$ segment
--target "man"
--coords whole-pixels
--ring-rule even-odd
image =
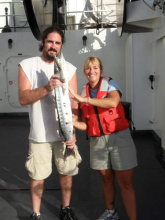
[[[64,35],[60,28],[52,26],[43,31],[41,44],[39,49],[42,53],[41,57],[35,57],[23,60],[20,64],[19,71],[19,100],[22,106],[27,105],[29,106],[29,115],[31,127],[29,137],[29,154],[25,165],[31,178],[31,193],[33,210],[33,214],[31,215],[31,219],[41,219],[40,210],[42,196],[44,188],[44,180],[51,174],[52,168],[51,164],[52,156],[52,151],[54,154],[54,158],[57,169],[60,175],[60,183],[62,194],[62,204],[60,212],[60,219],[77,219],[73,211],[70,206],[72,180],[72,176],[78,174],[78,163],[82,162],[75,143],[76,139],[74,134],[71,140],[64,143],[60,135],[57,114],[57,110],[55,106],[55,99],[54,88],[62,86],[62,82],[55,77],[54,72],[54,57],[59,55],[61,52],[62,46],[64,42]],[[76,69],[73,65],[64,60],[65,66],[65,75],[67,76],[68,84],[73,90],[77,90],[77,76],[75,71]],[[76,157],[71,155],[64,160],[64,154],[66,147],[66,143],[69,148],[74,149]],[[72,111],[77,121],[78,109],[78,104],[71,98],[71,103]]]

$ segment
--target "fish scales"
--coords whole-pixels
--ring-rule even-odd
[[[72,118],[72,114],[70,100],[69,95],[68,86],[67,82],[64,81],[65,79],[63,75],[63,72],[60,66],[55,57],[54,68],[54,72],[55,76],[56,74],[60,76],[60,78],[59,79],[64,82],[63,86],[62,87],[58,87],[54,89],[55,93],[55,100],[57,108],[58,117],[60,130],[63,137],[65,141],[71,140],[72,139],[73,131]]]

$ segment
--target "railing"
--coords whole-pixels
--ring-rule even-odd
[[[90,24],[93,28],[94,27],[98,26],[98,24],[102,27],[110,26],[115,27],[117,26],[116,15],[118,13],[117,9],[109,10],[111,9],[105,10],[103,10],[103,0],[100,0],[100,4],[99,9],[95,10],[86,10],[85,3],[85,1],[81,1],[79,0],[75,1],[76,5],[80,5],[80,2],[84,2],[84,4],[81,9],[77,7],[75,11],[72,7],[70,7],[72,0],[68,0],[66,6],[66,0],[63,0],[63,5],[59,10],[59,11],[62,15],[64,19],[64,24],[67,28],[68,29],[73,29],[90,28]],[[7,26],[7,22],[12,32],[23,31],[27,31],[25,30],[29,28],[29,26],[25,12],[24,8],[23,1],[19,0],[21,1],[8,1],[0,2],[0,32],[4,30],[5,26]],[[91,21],[87,18],[89,17],[87,16],[94,12],[96,19]],[[109,1],[114,3],[111,3],[108,5],[112,4],[112,8],[115,7],[115,2],[117,1]],[[103,19],[106,17],[104,13],[107,13],[108,20]],[[5,8],[9,9],[6,15]],[[127,2],[131,2],[131,0],[127,0]]]
[[[3,1],[5,2],[0,2],[0,32],[7,32],[6,30],[6,26],[8,26],[12,32],[22,31],[22,29],[29,28],[28,22],[26,16],[23,4],[23,1]]]

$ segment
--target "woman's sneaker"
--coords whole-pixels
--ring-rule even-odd
[[[33,213],[30,218],[30,220],[41,220],[41,215],[37,215],[36,213]]]
[[[62,208],[61,206],[61,212],[60,210],[59,216],[61,220],[78,220],[75,214],[71,208],[72,207],[68,206],[63,209]]]
[[[105,212],[96,220],[119,220],[119,218],[118,214],[116,210],[115,211],[114,213],[109,212],[109,210],[105,210]]]

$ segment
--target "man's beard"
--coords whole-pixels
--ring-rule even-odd
[[[54,61],[54,55],[51,55],[47,53],[49,52],[45,52],[44,54],[47,60],[52,61]]]
[[[43,51],[45,58],[50,61],[54,61],[54,56],[56,55],[50,55],[49,52],[50,51],[56,52],[57,55],[57,51],[51,48],[52,49],[50,49],[47,51]]]

